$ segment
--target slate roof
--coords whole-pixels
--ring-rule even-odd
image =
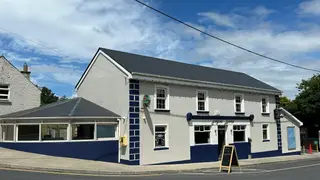
[[[104,116],[109,117],[120,117],[119,115],[96,104],[81,97],[77,97],[77,98],[49,104],[34,108],[29,109],[8,114],[0,116],[0,120],[2,118],[13,118],[44,117],[48,118],[49,117],[100,117]]]
[[[135,72],[156,75],[194,80],[225,84],[232,85],[237,85],[241,86],[257,88],[281,92],[281,91],[267,84],[248,75],[244,73],[226,70],[195,65],[173,61],[140,55],[108,49],[102,48],[98,48],[109,56],[124,68],[131,73]]]

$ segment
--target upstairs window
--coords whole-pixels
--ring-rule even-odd
[[[244,113],[244,102],[243,95],[241,94],[236,94],[234,98],[235,102],[234,101],[235,105],[235,112],[238,113]]]
[[[262,113],[269,113],[269,105],[268,98],[266,97],[262,97],[261,102],[261,107]]]
[[[169,108],[169,101],[168,99],[169,95],[168,91],[169,91],[168,87],[162,86],[156,86],[155,91],[156,91],[155,93],[156,101],[155,99],[156,106],[155,104],[155,109],[160,110],[168,110]]]
[[[208,92],[206,91],[197,91],[197,111],[208,111]]]
[[[9,100],[9,91],[10,93],[9,85],[6,85],[0,84],[0,101],[3,100]]]

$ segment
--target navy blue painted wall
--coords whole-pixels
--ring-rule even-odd
[[[254,153],[252,153],[252,158],[258,158],[269,157],[280,156],[295,155],[300,155],[301,153],[301,151],[286,153],[282,153],[282,150],[275,150],[273,151],[269,151]]]
[[[238,159],[248,159],[248,155],[251,154],[251,146],[249,142],[242,142],[240,143],[235,143],[231,145],[234,145],[236,147],[237,155],[238,155]]]
[[[218,161],[218,145],[214,145],[210,144],[211,145],[201,145],[191,146],[191,162],[205,162]]]
[[[92,160],[102,161],[109,162],[118,162],[118,148],[119,142],[116,140],[112,141],[94,141],[88,142],[58,142],[50,143],[46,142],[32,143],[6,143],[4,142],[0,143],[0,147],[8,148],[28,152],[56,156],[74,158]]]

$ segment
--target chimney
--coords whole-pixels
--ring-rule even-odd
[[[28,71],[28,67],[27,63],[24,63],[23,68],[23,70],[21,72],[26,78],[30,80],[30,76],[31,72]]]

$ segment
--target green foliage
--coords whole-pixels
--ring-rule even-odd
[[[42,87],[41,90],[41,105],[49,104],[55,102],[57,102],[59,99],[60,98],[56,96],[50,89],[46,87]]]

